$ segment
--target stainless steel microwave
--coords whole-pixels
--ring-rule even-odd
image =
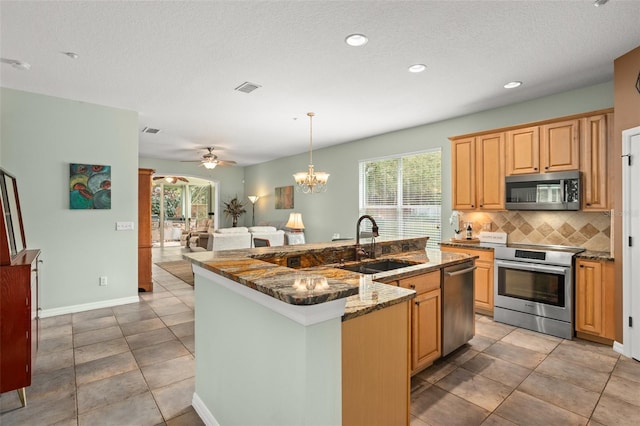
[[[575,170],[570,172],[562,172],[509,176],[505,177],[505,209],[510,210],[579,210],[581,189],[580,184],[580,172]]]

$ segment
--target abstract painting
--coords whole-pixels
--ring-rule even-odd
[[[111,166],[103,165],[75,164],[70,164],[70,178],[69,182],[70,198],[70,209],[111,209]]]
[[[275,187],[275,209],[293,209],[294,205],[294,195],[293,186],[288,186],[284,187]]]

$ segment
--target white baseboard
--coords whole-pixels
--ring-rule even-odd
[[[625,356],[629,356],[624,351],[624,345],[621,343],[617,341],[614,341],[613,346],[613,350],[616,352]]]
[[[199,416],[204,423],[208,426],[220,426],[220,425],[204,403],[198,395],[194,392],[192,400],[192,405]]]
[[[139,302],[139,296],[133,296],[124,298],[107,300],[103,301],[87,303],[87,304],[74,305],[49,309],[44,309],[40,311],[39,316],[41,318],[46,318],[65,314],[81,312],[90,310],[110,307]]]

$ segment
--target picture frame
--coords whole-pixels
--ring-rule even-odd
[[[287,186],[283,187],[275,187],[275,209],[294,209],[294,190],[293,186]]]

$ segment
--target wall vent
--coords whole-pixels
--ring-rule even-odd
[[[235,90],[240,91],[246,93],[250,93],[255,90],[261,87],[260,85],[254,83],[246,82],[245,82],[240,85],[233,90]]]
[[[155,128],[145,127],[142,129],[142,133],[156,134],[160,132],[160,130]]]

